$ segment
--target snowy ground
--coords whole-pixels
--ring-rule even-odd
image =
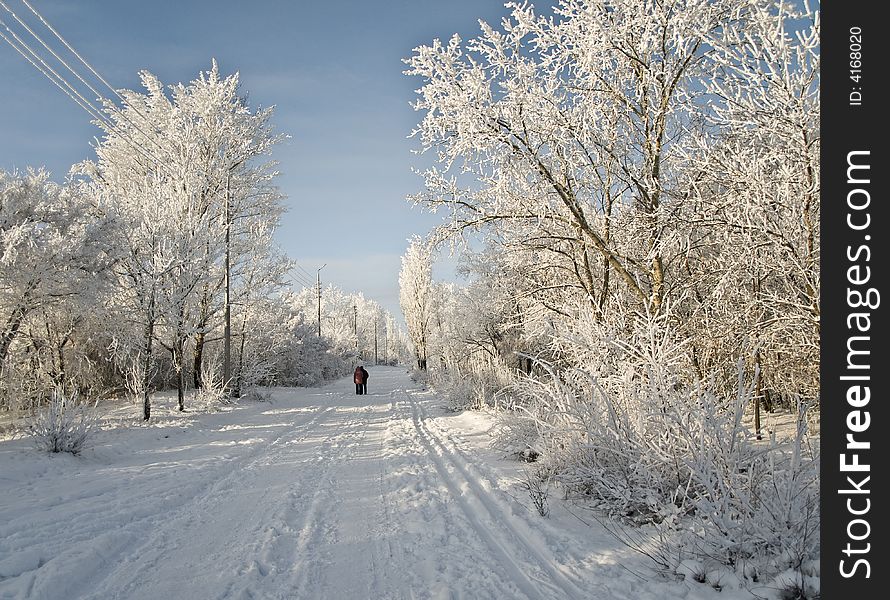
[[[347,378],[319,389],[276,389],[271,402],[249,403],[214,414],[178,413],[160,404],[152,425],[139,425],[137,407],[126,407],[129,414],[95,436],[93,446],[78,457],[37,452],[29,439],[0,441],[0,599],[71,599],[600,599],[667,600],[672,598],[733,600],[752,597],[741,592],[718,592],[703,584],[665,580],[654,574],[644,558],[626,549],[579,509],[553,498],[549,518],[540,518],[522,487],[523,466],[488,449],[491,417],[482,413],[447,414],[434,394],[417,389],[402,368],[375,367],[371,372],[368,396],[357,396]]]

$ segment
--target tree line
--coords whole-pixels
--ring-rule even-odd
[[[413,134],[432,165],[421,170],[424,188],[409,200],[445,216],[441,226],[424,239],[414,239],[402,260],[401,299],[418,367],[460,407],[489,405],[505,408],[500,429],[502,446],[521,456],[542,456],[540,477],[560,482],[568,493],[593,498],[611,514],[637,522],[670,523],[676,517],[696,517],[705,537],[689,544],[731,562],[745,557],[793,553],[797,568],[818,553],[818,467],[806,428],[818,427],[819,374],[819,80],[819,13],[807,4],[779,0],[715,1],[559,0],[551,16],[539,15],[531,5],[514,3],[499,29],[483,22],[477,38],[435,40],[406,58],[406,74],[421,81],[414,107],[422,114]],[[797,459],[769,463],[757,441],[770,435],[761,425],[762,409],[775,407],[798,413]],[[463,286],[433,282],[429,271],[437,250],[456,249],[470,282]]]
[[[270,383],[312,385],[350,371],[357,356],[374,357],[364,322],[361,338],[345,343],[338,328],[318,338],[314,302],[307,304],[307,292],[290,292],[288,274],[295,265],[273,242],[273,233],[284,210],[284,196],[275,183],[278,170],[271,151],[285,137],[272,130],[272,108],[252,110],[239,88],[239,75],[221,76],[215,61],[209,71],[187,84],[166,86],[148,71],[140,73],[144,92],[122,91],[123,107],[105,106],[108,122],[96,120],[105,133],[95,146],[96,158],[73,166],[64,184],[54,183],[46,171],[30,169],[22,173],[0,173],[0,409],[33,408],[45,402],[57,387],[77,389],[83,399],[125,392],[140,399],[144,419],[150,419],[152,390],[175,387],[181,411],[190,392],[199,392],[218,397],[238,395]],[[329,288],[324,293],[327,306],[360,304],[364,315],[375,314],[381,338],[389,331],[389,357],[396,361],[405,348],[394,319],[372,301]],[[226,308],[229,312],[230,380],[222,380]]]

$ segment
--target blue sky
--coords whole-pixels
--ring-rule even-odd
[[[322,279],[349,291],[361,291],[398,314],[397,274],[408,236],[427,232],[441,217],[412,208],[404,197],[421,189],[422,180],[409,169],[418,160],[410,151],[417,143],[406,138],[421,116],[409,106],[421,81],[401,74],[413,47],[460,33],[465,40],[479,32],[478,18],[497,24],[508,11],[499,0],[331,1],[127,0],[30,0],[31,4],[116,88],[140,89],[137,73],[145,68],[168,84],[192,80],[216,58],[224,75],[238,71],[252,107],[275,105],[275,129],[292,137],[275,152],[282,174],[278,184],[287,196],[288,211],[276,236],[281,247],[313,276],[323,263]],[[0,170],[44,165],[61,181],[71,164],[93,156],[91,141],[98,133],[86,113],[0,39],[0,88],[4,104],[0,116]],[[20,18],[32,15],[20,0],[3,0]],[[0,18],[9,23],[13,18],[0,7]]]

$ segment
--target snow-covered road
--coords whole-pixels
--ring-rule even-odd
[[[357,396],[346,379],[319,389],[277,389],[271,403],[247,403],[221,413],[180,415],[168,410],[152,425],[102,430],[92,448],[79,457],[39,454],[23,438],[0,443],[0,598],[71,599],[390,599],[428,598],[517,599],[706,598],[708,591],[633,574],[646,572],[644,564],[594,524],[589,526],[558,509],[549,520],[538,516],[515,483],[523,468],[487,449],[487,415],[445,413],[434,394],[420,391],[401,368],[374,367],[366,396]]]

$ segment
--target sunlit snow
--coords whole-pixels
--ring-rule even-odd
[[[357,599],[460,598],[487,599],[597,599],[742,598],[741,592],[717,592],[704,584],[666,579],[654,573],[645,560],[609,536],[586,511],[554,497],[549,518],[540,517],[519,485],[525,467],[489,449],[491,416],[483,412],[446,413],[436,395],[419,389],[401,367],[373,367],[368,395],[356,396],[349,378],[318,388],[274,390],[271,402],[247,403],[217,413],[175,412],[175,397],[158,397],[155,422],[143,426],[137,406],[128,405],[106,417],[105,427],[81,456],[37,452],[28,438],[0,441],[0,598],[9,599]]]

